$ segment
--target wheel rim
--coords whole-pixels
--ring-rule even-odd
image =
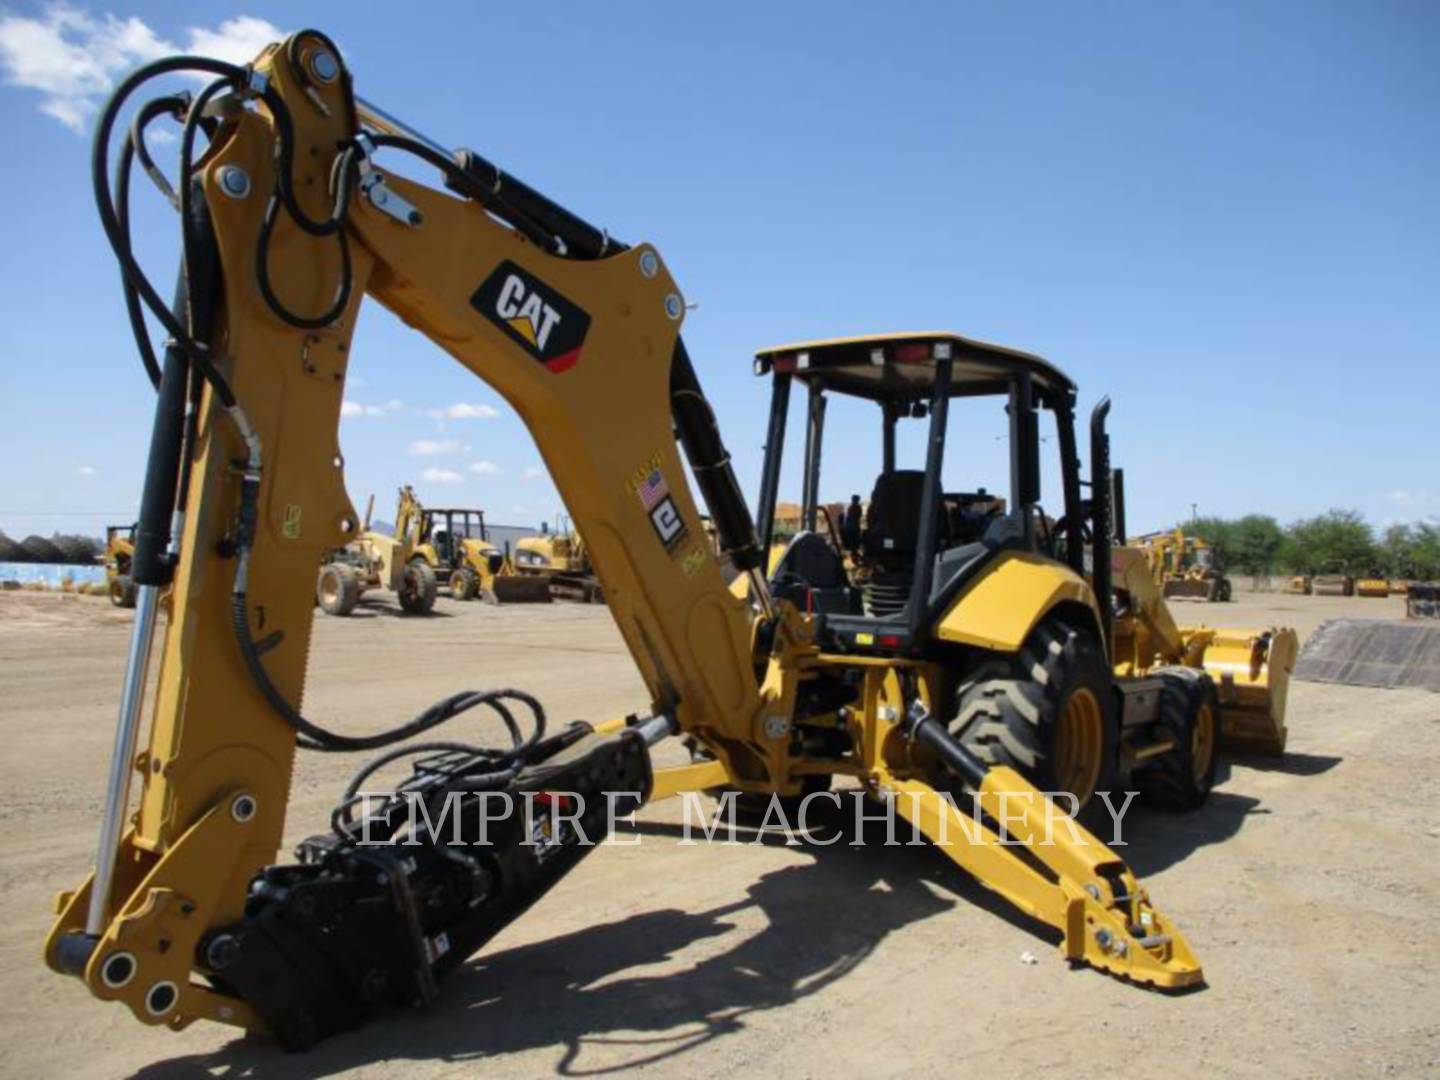
[[[1215,724],[1213,710],[1209,703],[1204,703],[1197,711],[1192,732],[1191,746],[1193,775],[1197,782],[1203,782],[1209,774],[1215,748]]]
[[[332,573],[322,576],[321,589],[322,601],[327,604],[334,604],[337,600],[340,593],[338,576]]]
[[[402,583],[401,598],[408,602],[415,600],[420,592],[419,571],[412,565],[406,571],[403,576]]]
[[[112,603],[118,605],[123,601],[124,591],[123,585],[118,581],[111,581],[109,588],[109,593]]]
[[[1055,747],[1055,776],[1061,790],[1073,793],[1082,807],[1092,795],[1099,776],[1103,746],[1103,718],[1098,699],[1090,689],[1082,687],[1074,690],[1067,699],[1061,712]]]

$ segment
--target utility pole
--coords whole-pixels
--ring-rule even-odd
[[[1191,519],[1192,525],[1198,520],[1197,503],[1192,502],[1192,515]]]

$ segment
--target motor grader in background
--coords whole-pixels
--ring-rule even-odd
[[[558,515],[554,532],[544,527],[541,535],[524,537],[516,542],[512,563],[516,573],[531,580],[544,582],[549,597],[591,603],[604,602],[603,588],[594,573],[582,537],[571,527],[567,515]]]
[[[1225,573],[1218,552],[1202,538],[1185,534],[1181,527],[1170,531],[1148,534],[1127,543],[1144,551],[1153,577],[1166,599],[1195,599],[1213,602],[1229,602],[1232,597],[1232,583]]]
[[[1221,663],[1218,632],[1171,630],[1142,563],[1113,552],[1103,403],[1092,419],[1087,499],[1074,439],[1075,387],[1045,360],[942,332],[820,343],[763,353],[773,392],[759,520],[770,532],[790,387],[867,389],[929,419],[924,467],[901,471],[893,460],[894,409],[885,414],[886,459],[872,504],[869,549],[898,592],[859,595],[822,537],[798,535],[774,578],[680,330],[687,304],[655,247],[621,243],[470,151],[451,152],[356,96],[340,53],[324,34],[305,30],[265,50],[250,68],[190,57],[154,62],[124,80],[97,120],[96,198],[129,302],[148,308],[169,335],[158,358],[141,318],[131,322],[158,393],[132,573],[139,590],[94,871],[59,899],[46,963],[149,1024],[178,1028],[200,1018],[265,1032],[295,1048],[363,1023],[381,1009],[434,999],[440,976],[472,956],[599,845],[613,820],[648,800],[725,785],[751,794],[801,795],[841,776],[909,821],[945,856],[1056,935],[1062,957],[1150,987],[1183,988],[1203,982],[1199,960],[1121,858],[1083,828],[1056,828],[1043,788],[1062,775],[1084,794],[1126,763],[1149,792],[1186,802],[1202,793],[1212,684],[1222,727],[1243,714],[1274,733],[1283,703],[1282,634],[1255,634]],[[398,727],[366,734],[338,731],[301,711],[313,617],[308,590],[323,553],[353,540],[358,518],[345,491],[337,434],[352,332],[367,296],[423,332],[509,401],[527,424],[580,533],[649,700],[628,717],[551,727],[540,701],[520,690],[456,691]],[[177,168],[186,254],[177,304],[164,303],[134,257],[124,185],[112,191],[105,157],[118,116],[139,86],[185,70],[212,77],[190,105]],[[981,522],[950,514],[939,471],[952,396],[994,394],[1009,407],[1013,491],[1007,514]],[[379,752],[340,795],[326,831],[301,843],[296,862],[276,863],[296,750]],[[1040,527],[1039,411],[1054,415],[1064,472],[1057,525]],[[477,707],[495,711],[512,737],[508,746],[435,738],[439,726]],[[159,590],[174,580],[174,616],[164,632],[147,746],[137,753]],[[695,483],[726,558],[749,580],[746,598],[727,591],[690,489]],[[703,754],[694,764],[655,769],[651,747],[683,733]],[[441,174],[448,193],[384,169],[380,156],[415,158]],[[486,817],[491,796],[530,794],[548,817]],[[179,105],[163,97],[139,108],[126,147]],[[454,831],[411,826],[416,802],[436,822],[458,797]],[[377,769],[410,766],[398,787],[379,781]],[[133,819],[127,797],[136,771],[144,787]],[[195,424],[184,423],[191,387],[201,388]]]
[[[401,489],[393,534],[389,535],[370,528],[374,498],[370,498],[361,532],[347,543],[325,553],[316,585],[315,602],[326,615],[349,616],[367,591],[382,589],[394,592],[402,612],[409,615],[425,615],[433,609],[438,589],[436,573],[428,560],[418,554],[422,543],[422,521],[412,492],[406,487]]]

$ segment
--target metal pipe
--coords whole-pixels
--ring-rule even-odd
[[[897,417],[895,408],[890,404],[882,403],[883,425],[882,448],[882,471],[887,474],[895,471],[896,449],[896,431]]]
[[[805,456],[805,469],[802,498],[802,528],[813,533],[818,528],[818,485],[820,473],[826,401],[820,381],[816,379],[808,383],[809,395],[808,399]]]
[[[924,489],[921,502],[915,573],[907,606],[908,635],[913,643],[925,630],[929,596],[935,572],[935,551],[938,535],[938,524],[941,507],[942,473],[953,365],[951,359],[937,359],[930,408],[930,423]]]
[[[674,717],[669,714],[661,713],[637,724],[634,729],[638,732],[648,746],[653,746],[664,738],[673,734],[679,729]]]
[[[99,836],[86,928],[86,935],[97,938],[103,934],[109,921],[109,905],[119,844],[127,817],[131,779],[156,624],[160,586],[142,585],[137,590],[136,613],[129,644],[115,737],[107,783],[106,803]]]
[[[452,150],[431,139],[379,106],[357,95],[355,99],[357,112],[363,124],[378,132],[403,137],[421,143],[434,152],[448,158],[452,156]]]
[[[763,559],[768,561],[768,552],[773,540],[774,518],[787,422],[792,378],[789,373],[776,372],[773,381],[771,408],[767,432],[758,511],[759,544]]]

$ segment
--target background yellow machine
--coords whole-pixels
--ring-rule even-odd
[[[545,581],[551,596],[590,603],[603,602],[603,589],[595,574],[582,538],[571,526],[567,516],[559,515],[554,531],[547,531],[539,536],[522,537],[515,545],[513,564],[515,573]]]
[[[1202,538],[1185,534],[1181,527],[1170,531],[1150,534],[1128,542],[1145,551],[1152,575],[1165,598],[1183,598],[1229,603],[1232,596],[1232,583],[1226,574],[1218,552]]]
[[[455,599],[463,601],[482,599],[489,603],[548,602],[552,596],[546,582],[517,574],[507,553],[489,539],[483,512],[472,508],[429,508],[422,505],[408,485],[402,489],[397,521],[419,518],[418,542],[409,557],[413,561],[423,561],[438,580],[446,585]]]
[[[106,573],[107,593],[113,605],[123,608],[135,607],[136,587],[131,577],[130,566],[134,551],[134,525],[111,525],[106,527],[106,541],[103,557]]]
[[[623,813],[650,798],[725,785],[755,794],[803,795],[840,776],[907,819],[947,857],[1054,934],[1063,957],[1145,985],[1180,989],[1203,980],[1197,957],[1122,860],[1082,827],[1056,829],[1041,786],[1062,778],[1085,796],[1123,765],[1164,797],[1202,796],[1205,707],[1244,710],[1250,690],[1269,695],[1259,723],[1277,724],[1275,635],[1252,635],[1217,666],[1218,636],[1175,631],[1122,556],[1114,561],[1103,406],[1092,421],[1088,499],[1077,467],[1073,384],[1042,359],[940,332],[816,343],[761,354],[774,388],[759,521],[772,522],[789,390],[875,389],[930,425],[923,468],[898,469],[889,414],[868,542],[887,589],[858,594],[823,537],[797,535],[773,577],[679,330],[686,308],[679,286],[652,245],[625,246],[468,150],[452,153],[356,97],[334,43],[310,30],[267,49],[251,69],[192,57],[154,63],[124,81],[98,120],[97,202],[132,304],[148,308],[170,337],[161,362],[137,317],[137,340],[159,388],[133,565],[138,600],[94,873],[61,897],[46,962],[146,1023],[178,1028],[200,1017],[266,1032],[297,1048],[363,1022],[378,1009],[432,999],[439,975],[464,961],[550,889],[607,831],[607,802]],[[308,591],[323,553],[352,541],[360,522],[345,492],[336,437],[352,329],[363,298],[383,303],[502,394],[527,424],[579,531],[650,700],[632,717],[551,728],[537,699],[513,689],[454,693],[393,729],[359,736],[334,730],[300,712],[314,609]],[[147,80],[185,69],[214,77],[189,106],[179,144],[184,264],[179,302],[166,305],[135,262],[124,202],[110,186],[105,150],[125,100]],[[1008,511],[972,536],[945,533],[951,502],[939,483],[949,402],[956,393],[993,394],[1010,419],[1013,488]],[[302,843],[297,862],[276,864],[296,750],[382,752],[340,795],[328,831]],[[1057,423],[1064,511],[1051,531],[1039,513],[1038,424],[1043,410]],[[502,748],[428,734],[472,708],[493,710],[513,736]],[[576,813],[536,829],[520,814],[480,830],[490,797],[528,795]],[[174,580],[174,612],[162,640],[147,746],[138,745],[159,590]],[[744,599],[727,590],[689,485],[683,452],[725,558],[749,580]],[[650,746],[681,732],[698,748],[694,765],[655,771]],[[448,193],[381,169],[379,155],[406,155],[440,172]],[[165,98],[141,108],[121,153],[122,177],[149,121],[179,108]],[[456,799],[459,834],[416,827],[404,811],[418,802],[434,820]],[[406,762],[412,772],[398,787],[378,783],[377,768]],[[816,476],[820,435],[812,427],[806,474]],[[144,784],[133,819],[126,799],[135,772]]]
[[[422,509],[407,485],[400,490],[393,535],[370,529],[373,500],[372,495],[360,533],[347,543],[326,553],[316,586],[316,600],[323,613],[345,617],[353,612],[365,592],[382,588],[394,593],[401,608],[406,614],[429,614],[437,598],[438,580],[432,552],[429,560],[422,555],[423,529]]]

